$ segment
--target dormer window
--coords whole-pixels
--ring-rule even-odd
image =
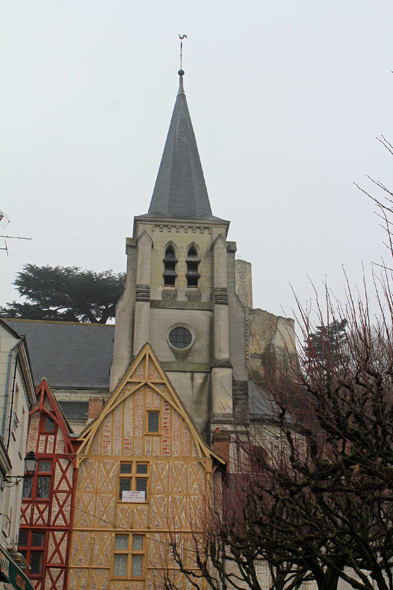
[[[166,249],[165,256],[163,260],[164,264],[164,271],[163,275],[164,279],[164,286],[174,286],[177,275],[175,268],[177,263],[177,258],[176,258],[174,249],[172,245],[169,245]]]
[[[188,251],[186,262],[187,264],[187,271],[186,275],[187,281],[187,286],[192,288],[198,287],[198,282],[200,275],[198,272],[198,268],[200,261],[199,257],[195,246],[191,246]]]

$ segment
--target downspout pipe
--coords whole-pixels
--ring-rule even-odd
[[[17,346],[24,340],[21,337],[9,351],[8,355],[7,370],[5,390],[4,401],[4,408],[2,420],[1,435],[4,442],[5,436],[7,408],[9,393],[9,388],[11,372],[11,366],[13,353]]]

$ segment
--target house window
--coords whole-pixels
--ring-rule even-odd
[[[41,573],[42,567],[42,563],[43,551],[30,551],[30,573],[34,575],[40,575]]]
[[[53,433],[55,430],[55,423],[53,419],[50,416],[46,415],[45,417],[44,428],[44,432],[49,433]]]
[[[39,461],[38,473],[36,476],[36,497],[41,499],[45,499],[49,498],[50,489],[51,475],[52,461]],[[47,475],[43,475],[44,472]]]
[[[20,529],[19,534],[18,542],[18,546],[23,547],[27,547],[28,543],[28,531],[26,530]]]
[[[164,279],[164,286],[174,286],[176,280],[177,274],[175,269],[178,261],[177,260],[173,246],[169,245],[165,251],[165,256],[163,260],[164,264],[164,271],[163,275]]]
[[[38,471],[41,473],[42,472],[51,472],[51,468],[52,462],[50,461],[39,461],[39,467]]]
[[[169,337],[169,341],[171,345],[175,348],[180,349],[184,349],[191,345],[192,340],[192,336],[190,331],[184,327],[176,327],[170,332]]]
[[[133,542],[132,551],[133,551],[132,556],[132,571],[131,573],[132,577],[141,577],[143,572],[143,553],[144,537],[140,535],[133,535],[132,542]]]
[[[23,480],[23,498],[31,498],[32,496],[32,490],[33,478],[27,478]]]
[[[144,535],[120,534],[115,536],[114,557],[114,577],[126,579],[133,578],[140,578],[143,574],[144,542]]]
[[[128,571],[128,547],[129,535],[115,535],[115,544],[114,567],[114,577],[120,577],[127,578]]]
[[[42,574],[43,559],[45,535],[45,532],[37,532],[34,530],[22,529],[19,531],[18,550],[26,560],[30,567],[29,575],[38,576]]]
[[[119,497],[121,501],[123,498],[123,492],[131,491],[132,481],[132,476],[131,478],[132,470],[132,463],[120,463],[120,470],[119,493]],[[125,475],[129,475],[129,477],[124,477]]]
[[[39,461],[38,469],[34,476],[29,478],[24,479],[23,488],[23,498],[42,499],[49,499],[50,495],[52,461]]]
[[[198,271],[198,267],[200,263],[200,260],[195,246],[191,246],[188,251],[186,260],[187,266],[187,271],[186,275],[187,281],[187,287],[193,288],[198,287],[198,282],[200,275]]]
[[[137,502],[146,501],[148,488],[149,463],[140,462],[125,462],[120,464],[119,485],[119,499],[122,501],[135,501]],[[123,492],[132,492],[130,491],[143,492],[143,496],[139,494],[130,498],[131,495]]]
[[[160,419],[160,412],[156,411],[150,411],[146,414],[148,414],[147,427],[147,431],[150,433],[159,433]]]
[[[135,490],[139,492],[145,492],[145,496],[146,498],[147,486],[147,479],[145,478],[136,478]]]
[[[38,476],[37,479],[37,483],[36,498],[42,499],[46,499],[49,498],[50,482],[50,476]]]

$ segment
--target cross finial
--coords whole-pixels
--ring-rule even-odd
[[[180,35],[179,33],[180,45],[180,66],[179,75],[183,77],[184,73],[182,66],[182,57],[183,39],[188,37],[186,36],[188,35]]]

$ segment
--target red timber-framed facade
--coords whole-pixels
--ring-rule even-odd
[[[31,409],[27,448],[27,452],[34,451],[38,460],[36,472],[31,480],[25,480],[22,505],[18,549],[24,556],[30,566],[29,575],[35,590],[65,590],[67,586],[67,578],[73,514],[73,502],[76,480],[76,459],[70,436],[72,431],[46,380],[43,379],[37,389],[37,404]]]

